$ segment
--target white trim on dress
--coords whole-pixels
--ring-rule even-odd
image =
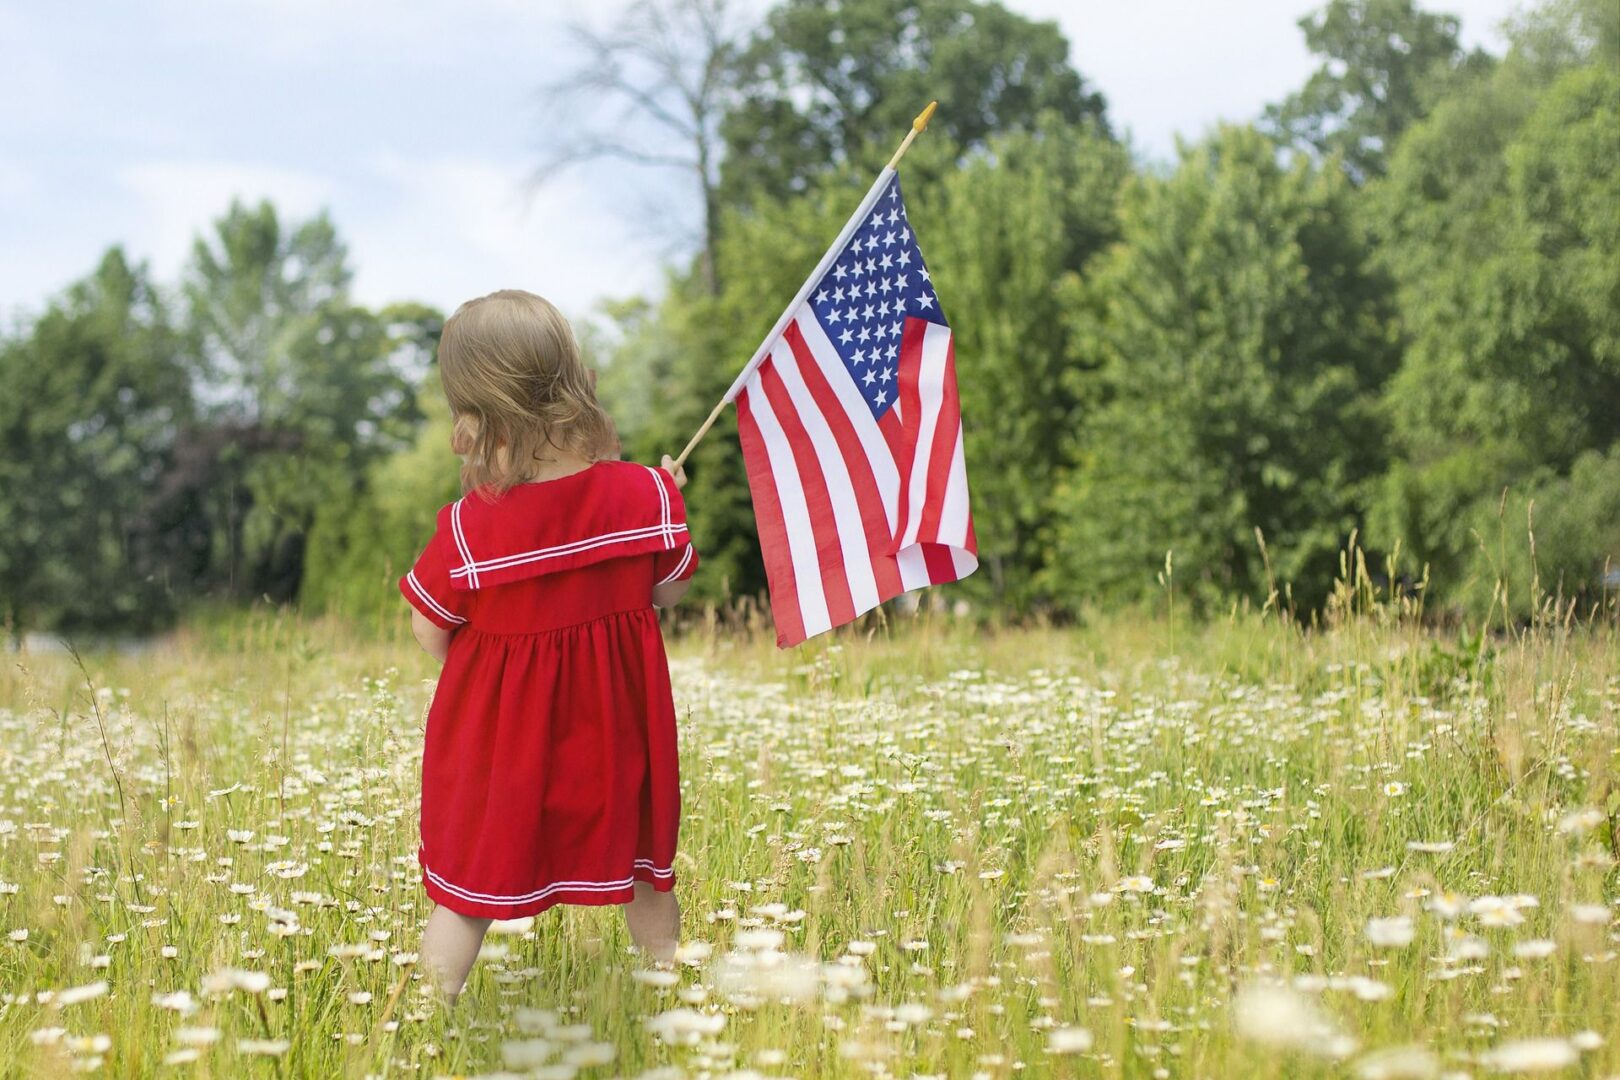
[[[459,573],[469,577],[469,583],[473,588],[477,588],[477,566],[472,557],[461,523],[461,509],[464,499],[458,499],[453,505],[451,514],[453,535],[459,552],[463,559],[463,567],[458,571],[452,571],[452,577]]]
[[[543,899],[555,892],[613,892],[632,887],[636,879],[633,875],[617,881],[606,882],[580,881],[559,881],[525,894],[505,895],[481,893],[452,884],[424,864],[424,871],[429,880],[449,893],[471,902],[510,905],[521,904]],[[661,879],[673,877],[673,868],[656,868],[651,860],[637,859],[634,864]]]
[[[448,610],[427,591],[415,574],[413,569],[407,573],[406,578],[407,582],[423,603],[444,620],[461,625],[467,621],[464,617],[459,616]]]
[[[645,465],[654,480],[661,506],[661,524],[666,531],[664,537],[666,550],[672,549],[674,545],[672,533],[668,532],[671,521],[671,512],[669,495],[658,470]]]
[[[654,525],[608,533],[568,543],[468,564],[450,571],[452,577],[467,577],[471,586],[476,587],[477,573],[501,570],[528,563],[575,554],[613,543],[624,543],[663,536],[668,546],[673,546],[675,536],[688,530],[684,523]]]
[[[666,584],[679,578],[689,565],[693,556],[694,550],[692,544],[688,542],[682,557],[676,567],[664,578],[657,583],[659,585]]]

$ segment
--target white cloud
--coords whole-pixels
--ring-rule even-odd
[[[376,198],[371,209],[345,209],[340,218],[353,250],[366,254],[356,281],[359,299],[374,304],[392,299],[421,298],[448,308],[465,299],[504,287],[522,287],[546,295],[571,315],[581,315],[601,296],[630,294],[657,286],[658,265],[634,226],[604,200],[588,172],[563,173],[532,193],[524,187],[522,163],[459,158],[408,161],[390,154],[374,163]]]
[[[233,198],[251,204],[268,198],[284,217],[300,218],[313,215],[331,201],[335,188],[332,179],[311,171],[237,162],[168,160],[135,162],[118,170],[119,182],[135,201],[126,238],[134,253],[151,259],[155,272],[168,279],[178,273],[195,237],[228,209]]]

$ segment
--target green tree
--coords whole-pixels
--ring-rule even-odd
[[[907,198],[944,311],[952,323],[975,524],[984,570],[963,588],[1017,610],[1054,603],[1038,578],[1047,561],[1050,527],[1062,508],[1054,498],[1059,479],[1072,466],[1062,437],[1084,424],[1081,393],[1096,358],[1077,352],[1068,315],[1073,291],[1087,262],[1118,237],[1118,197],[1131,170],[1127,152],[1094,125],[1070,125],[1051,114],[1035,131],[994,138],[988,148],[934,184],[907,188]]]
[[[132,264],[120,249],[112,248],[93,273],[67,290],[0,352],[0,538],[0,617],[15,635],[31,627],[65,631],[146,630],[163,624],[189,592],[189,582],[176,576],[171,523],[155,513],[148,494],[167,469],[177,429],[192,413],[192,399],[170,313],[144,265]]]
[[[450,448],[451,417],[435,372],[417,394],[425,416],[409,446],[373,463],[366,471],[363,486],[351,500],[326,502],[316,509],[299,601],[307,610],[336,612],[360,618],[399,613],[396,579],[409,568],[434,531],[437,509],[460,496],[459,465]]]
[[[1383,174],[1389,155],[1403,131],[1425,115],[1438,93],[1449,84],[1449,76],[1463,67],[1480,68],[1490,63],[1482,53],[1465,54],[1459,43],[1457,17],[1424,12],[1411,0],[1334,0],[1299,21],[1309,50],[1324,61],[1301,89],[1267,111],[1268,124],[1284,140],[1324,155],[1338,155],[1353,178],[1359,181]]]
[[[190,352],[206,425],[189,436],[218,453],[186,455],[196,471],[171,492],[176,500],[192,506],[209,521],[211,586],[235,595],[292,599],[299,591],[306,540],[318,509],[331,500],[347,501],[371,462],[406,441],[417,417],[412,378],[426,368],[422,350],[431,348],[438,314],[414,305],[377,314],[350,302],[345,250],[326,216],[286,226],[267,201],[252,207],[234,204],[197,243],[185,279]]]
[[[726,151],[721,170],[721,193],[726,204],[733,207],[804,191],[814,176],[849,165],[857,172],[875,172],[920,109],[932,98],[941,102],[928,138],[966,150],[982,147],[993,134],[1032,129],[1043,114],[1054,113],[1071,122],[1103,119],[1104,103],[1069,63],[1069,45],[1054,22],[1033,21],[984,0],[785,0],[768,14],[765,25],[738,59],[741,98],[720,124]]]
[[[1576,456],[1565,474],[1545,469],[1471,505],[1466,520],[1470,530],[1465,576],[1459,580],[1442,582],[1441,603],[1462,607],[1477,618],[1495,617],[1511,621],[1529,619],[1556,599],[1560,615],[1572,604],[1582,616],[1605,600],[1604,576],[1620,573],[1620,445],[1611,445],[1606,451],[1590,450]]]
[[[1574,68],[1594,64],[1614,64],[1620,57],[1620,7],[1607,0],[1545,0],[1518,12],[1508,24],[1512,61],[1522,76],[1545,83]]]
[[[1169,178],[1138,177],[1124,197],[1120,242],[1098,262],[1075,297],[1078,353],[1102,364],[1079,390],[1094,402],[1072,450],[1076,465],[1058,489],[1063,515],[1052,532],[1056,553],[1048,578],[1052,591],[1075,602],[1143,599],[1153,592],[1167,551],[1174,551],[1175,579],[1197,597],[1266,596],[1271,574],[1304,611],[1320,599],[1331,580],[1337,551],[1358,522],[1365,487],[1384,465],[1376,395],[1395,358],[1387,335],[1387,286],[1367,268],[1367,246],[1351,224],[1351,187],[1340,171],[1299,160],[1284,168],[1272,141],[1250,128],[1226,128],[1201,145],[1183,150],[1179,168]],[[1258,528],[1269,550],[1270,571],[1255,540]]]
[[[1399,460],[1383,487],[1379,534],[1400,540],[1442,588],[1441,596],[1479,613],[1492,607],[1501,575],[1508,572],[1510,614],[1523,615],[1534,602],[1524,559],[1505,555],[1505,529],[1518,547],[1529,545],[1528,514],[1512,521],[1502,517],[1504,501],[1559,498],[1578,462],[1598,460],[1620,441],[1620,268],[1613,258],[1620,238],[1620,62],[1598,47],[1603,21],[1591,26],[1579,5],[1566,5],[1566,22],[1532,19],[1530,45],[1516,45],[1493,76],[1441,103],[1401,144],[1387,179],[1373,190],[1369,216],[1382,233],[1382,257],[1400,287],[1402,326],[1409,340],[1403,367],[1389,389]],[[1592,550],[1585,555],[1585,580],[1591,582],[1608,551]],[[1567,559],[1554,575],[1578,592],[1580,575]],[[1553,520],[1574,534],[1598,536],[1561,511]],[[1538,529],[1544,550],[1564,549],[1561,539]],[[1610,475],[1587,463],[1592,478]],[[1561,46],[1551,29],[1564,26]]]

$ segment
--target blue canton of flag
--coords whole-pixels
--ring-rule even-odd
[[[876,418],[881,418],[898,400],[897,376],[903,323],[907,315],[948,326],[914,235],[909,227],[897,174],[812,292],[811,303],[838,354]]]

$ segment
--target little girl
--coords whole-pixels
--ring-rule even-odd
[[[678,941],[679,911],[672,890],[680,803],[674,706],[656,608],[679,601],[698,562],[685,524],[681,471],[620,462],[613,424],[599,405],[569,324],[551,303],[526,291],[504,290],[463,304],[444,326],[438,354],[441,380],[454,416],[452,449],[461,456],[464,497],[438,512],[436,533],[399,587],[411,605],[414,636],[444,665],[427,721],[419,854],[427,895],[436,903],[421,944],[422,960],[451,1001],[460,992],[491,920],[533,915],[555,904],[624,904],[629,934],[653,958],[669,960]]]

